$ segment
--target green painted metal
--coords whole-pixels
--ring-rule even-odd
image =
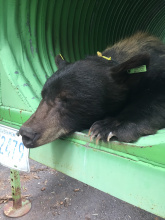
[[[31,110],[28,105],[26,105],[24,101],[19,97],[16,89],[14,89],[10,81],[7,77],[7,75],[4,70],[1,61],[0,63],[0,70],[1,86],[1,102],[3,106],[10,106],[12,108],[18,109],[22,110],[25,109],[29,111],[31,111]],[[11,96],[7,94],[12,94]]]
[[[165,217],[165,193],[164,189],[165,179],[165,168],[149,164],[150,163],[143,162],[136,156],[125,157],[125,155],[118,152],[117,156],[115,153],[109,152],[100,147],[94,148],[90,146],[88,142],[82,142],[81,144],[66,140],[58,140],[52,143],[30,151],[30,157],[38,162],[43,163],[53,168],[83,182],[132,204],[160,216]]]
[[[0,0],[0,73],[0,123],[13,127],[18,127],[25,122],[36,108],[41,98],[40,94],[42,87],[46,80],[56,69],[54,59],[55,55],[61,53],[67,61],[73,61],[81,59],[90,54],[96,54],[96,51],[102,51],[107,45],[112,44],[118,40],[139,30],[147,31],[158,36],[165,42],[165,30],[164,26],[165,12],[165,0],[152,0],[148,1],[138,0],[120,0],[116,1],[108,0],[103,1],[97,0],[86,1],[82,0],[46,0]],[[66,174],[137,206],[156,214],[165,217],[164,199],[165,167],[165,130],[159,130],[156,135],[152,135],[141,138],[135,143],[129,144],[114,142],[107,144],[101,142],[97,145],[90,141],[86,133],[76,133],[64,140],[59,140],[36,149],[30,151],[31,158],[54,168]]]
[[[150,135],[145,137],[141,137],[137,142],[133,143],[125,143],[114,141],[108,142],[110,143],[99,142],[99,145],[96,145],[94,140],[91,143],[90,139],[86,133],[81,133],[77,132],[73,135],[67,138],[69,139],[66,140],[69,140],[75,143],[86,145],[88,142],[88,146],[94,149],[99,149],[112,154],[121,156],[130,159],[142,161],[156,166],[161,166],[159,167],[165,168],[165,137],[164,139],[165,134],[165,130],[163,129],[164,130],[159,130],[156,135]]]
[[[22,204],[21,203],[21,191],[20,178],[19,171],[18,171],[11,169],[10,173],[11,183],[12,193],[12,197],[14,202],[13,203],[14,208],[16,209],[20,208]]]
[[[4,123],[6,122],[10,124],[16,124],[20,126],[30,117],[31,113],[31,112],[24,111],[20,109],[20,110],[13,108],[2,106],[0,106],[0,119],[2,120],[2,124],[4,121]]]

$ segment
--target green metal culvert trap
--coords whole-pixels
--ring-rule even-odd
[[[105,0],[104,1],[98,0],[87,1],[81,0],[23,0],[0,0],[0,25],[1,29],[0,36],[0,56],[3,68],[8,79],[27,107],[22,108],[25,110],[35,110],[38,104],[42,87],[47,78],[56,70],[54,59],[55,55],[62,53],[66,60],[73,61],[80,59],[90,54],[96,54],[97,50],[102,51],[108,45],[112,44],[118,40],[135,32],[140,30],[149,32],[158,36],[163,40],[165,36],[164,18],[165,16],[165,4],[164,0],[149,0],[145,1],[141,0],[136,1],[122,0],[115,1]]]
[[[117,41],[138,31],[146,31],[159,37],[165,42],[165,0],[120,0],[116,1],[108,0],[17,0],[0,0],[0,101],[0,124],[4,124],[12,127],[20,126],[32,113],[37,107],[41,98],[40,92],[47,78],[51,76],[56,70],[54,58],[57,54],[61,53],[66,60],[71,62],[81,59],[90,54],[96,54],[97,51],[101,51]],[[165,195],[163,190],[165,178],[165,130],[160,130],[158,134],[143,138],[133,145],[125,145],[113,143],[108,145],[96,146],[92,143],[88,143],[88,138],[83,134],[77,134],[67,140],[58,140],[40,148],[35,149],[30,152],[30,157],[40,162],[42,162],[64,173],[137,206],[161,216],[165,217]],[[105,167],[114,168],[112,169],[103,169],[101,163]],[[122,178],[122,189],[119,183]],[[140,178],[144,182],[139,182]]]

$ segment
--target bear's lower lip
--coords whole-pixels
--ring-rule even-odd
[[[23,136],[22,135],[22,140],[25,147],[28,148],[34,148],[35,147],[34,142],[30,139],[28,139]]]
[[[23,142],[24,146],[27,148],[35,148],[35,145],[33,144],[28,144]]]

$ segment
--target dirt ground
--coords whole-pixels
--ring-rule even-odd
[[[163,220],[163,219],[131,205],[115,198],[94,188],[87,185],[65,175],[40,164],[31,160],[30,162],[31,170],[29,174],[20,172],[21,180],[22,195],[27,198],[32,202],[32,208],[30,212],[26,215],[18,219],[21,220],[67,220],[129,220]],[[0,165],[0,220],[7,220],[12,218],[5,217],[3,213],[4,202],[5,203],[11,198],[10,179],[10,170]]]

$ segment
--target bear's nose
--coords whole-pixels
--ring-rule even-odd
[[[35,141],[39,139],[39,134],[34,131],[33,130],[32,128],[28,127],[22,126],[19,131],[19,133],[22,137],[23,144],[28,148],[33,148],[34,146]]]

